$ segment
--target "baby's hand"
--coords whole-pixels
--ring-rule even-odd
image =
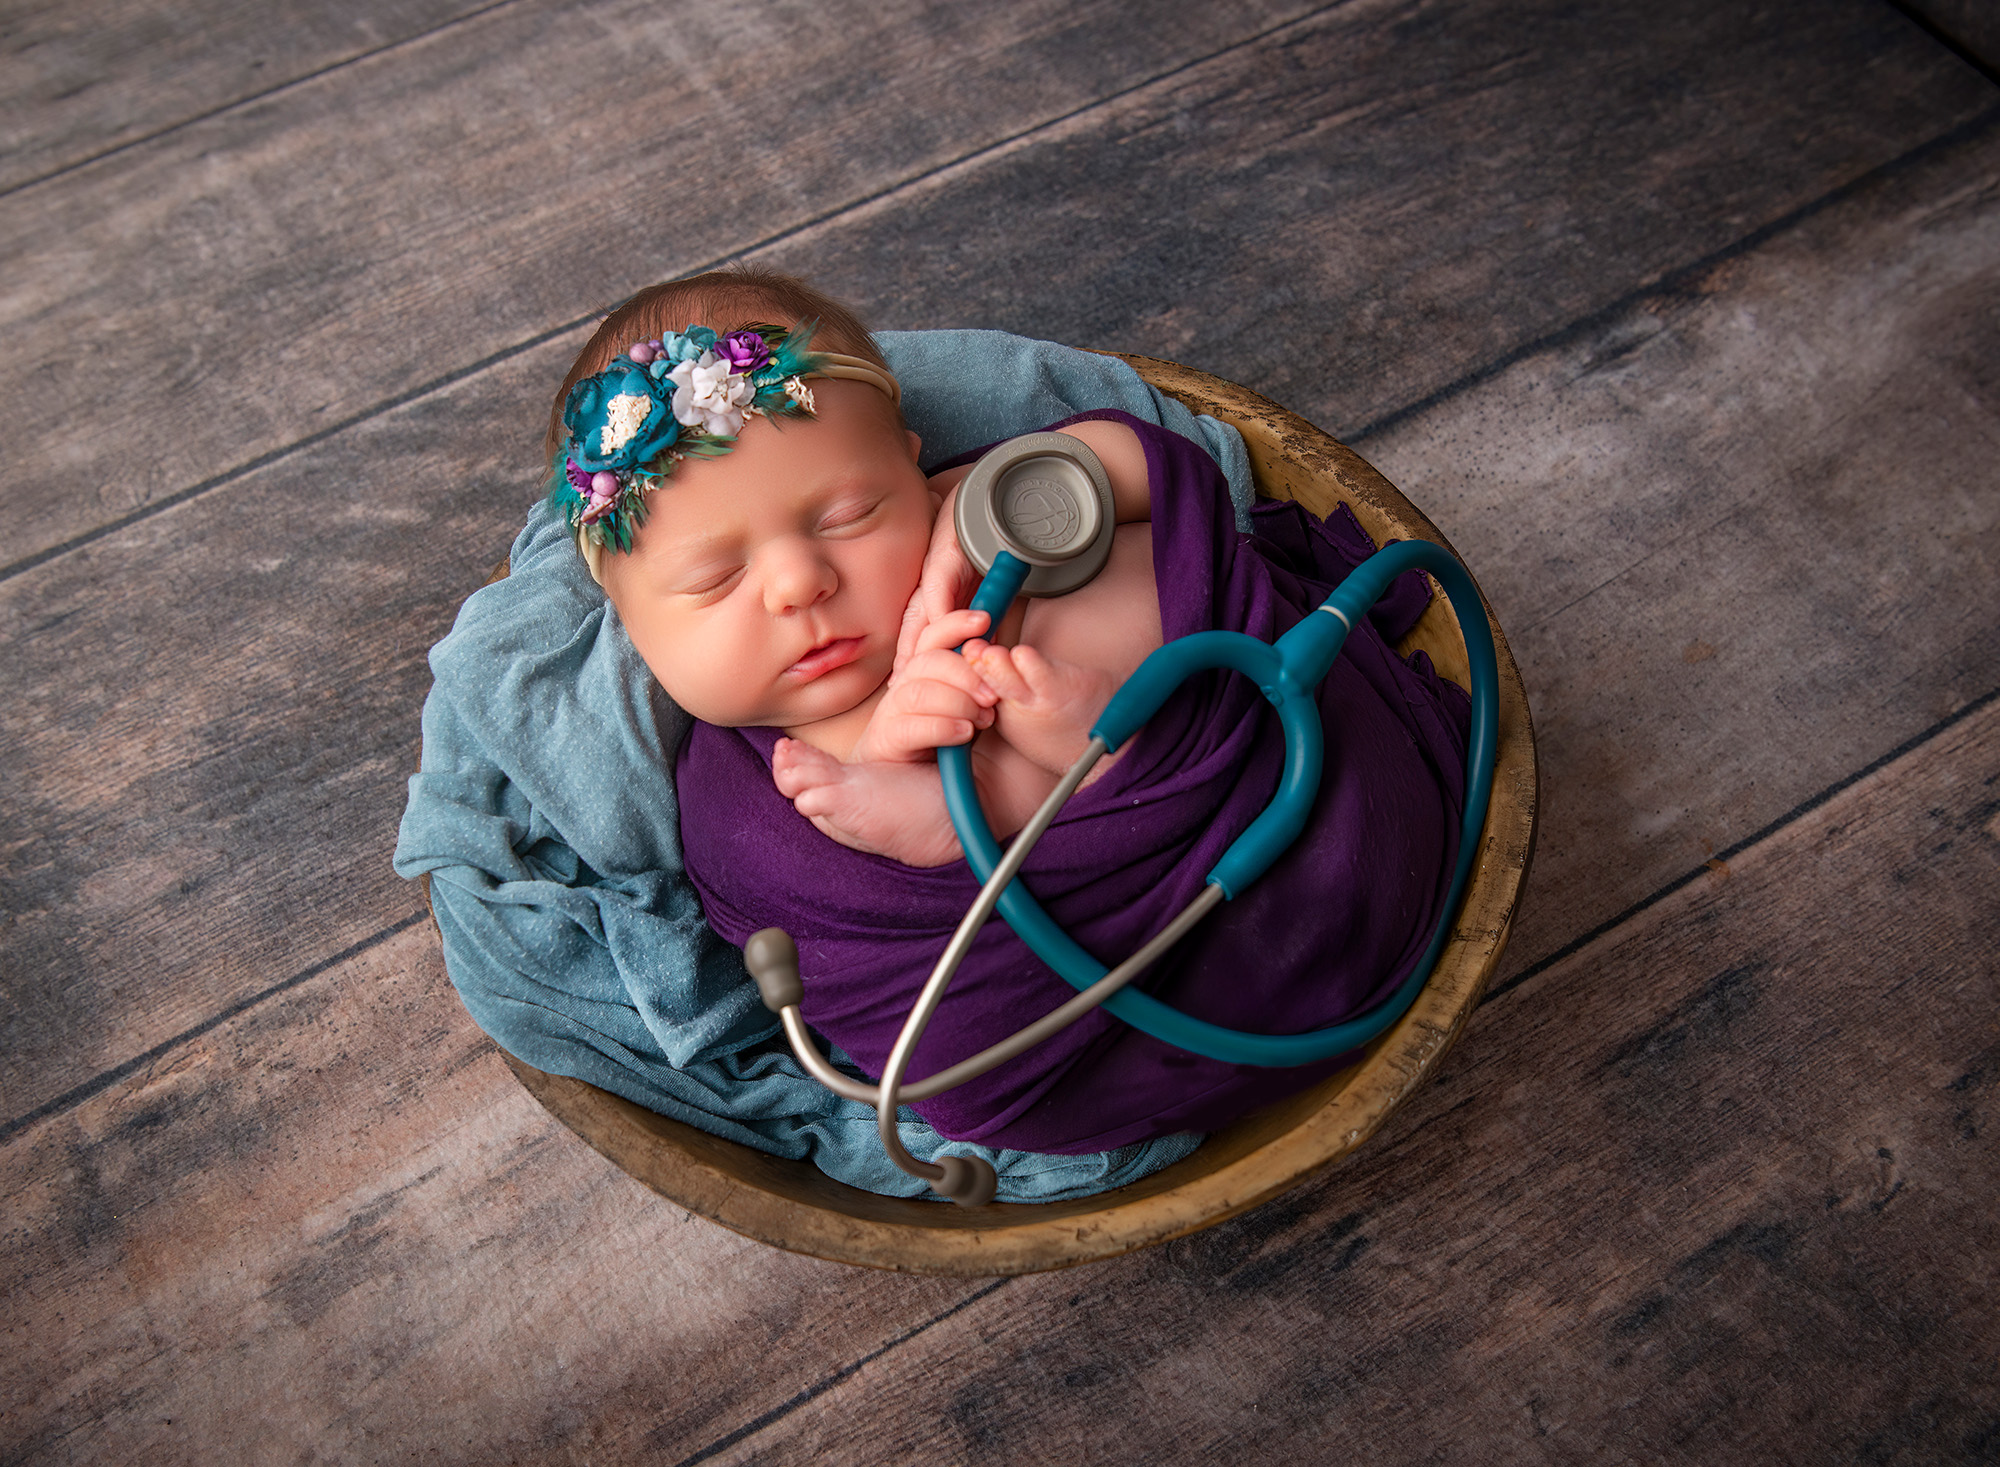
[[[919,650],[918,644],[927,628],[969,601],[979,585],[978,571],[964,556],[955,530],[953,517],[956,486],[969,470],[969,465],[931,478],[931,490],[940,500],[918,586],[906,609],[899,630],[894,670],[898,675]]]
[[[894,674],[847,762],[913,762],[926,758],[936,747],[968,743],[978,730],[991,726],[998,696],[968,661],[950,648],[985,630],[988,620],[985,612],[955,611],[929,623],[918,635],[911,657]]]
[[[998,696],[997,719],[1000,736],[1029,760],[1051,773],[1065,773],[1089,743],[1089,728],[1108,703],[1115,688],[1110,672],[1052,660],[1026,644],[1010,648],[983,642],[967,644],[964,658]]]

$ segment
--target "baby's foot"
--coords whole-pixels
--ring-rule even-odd
[[[1001,737],[1032,762],[1053,773],[1065,773],[1089,744],[1088,729],[1110,700],[1114,687],[1110,672],[1047,658],[1030,646],[1005,647],[989,643],[978,647],[968,646],[966,652],[983,681],[999,695],[996,726]]]
[[[920,867],[941,866],[961,857],[961,849],[947,813],[938,772],[934,764],[874,762],[846,764],[810,744],[787,738],[778,741],[773,756],[773,776],[777,789],[820,830],[848,847]]]

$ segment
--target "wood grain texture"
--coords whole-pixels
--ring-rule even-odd
[[[1922,18],[1985,67],[1989,75],[2000,71],[2000,10],[1988,0],[1899,0],[1902,5]]]
[[[711,1459],[718,1462],[963,1463],[1039,1461],[1678,1462],[1981,1461],[2000,1444],[2000,1211],[2000,969],[1991,934],[2000,899],[2000,704],[1987,708],[1637,920],[1481,1010],[1473,1036],[1363,1159],[1280,1203],[1164,1249],[1065,1275],[1017,1280]]]
[[[0,949],[0,1087],[9,1120],[270,986],[328,959],[419,908],[419,896],[388,867],[429,677],[425,654],[535,502],[534,424],[579,342],[551,345],[258,472],[236,485],[135,525],[0,585],[0,682],[17,693],[0,702],[0,812],[6,828],[35,834],[0,851],[5,940]]]
[[[829,1179],[810,1163],[771,1157],[667,1119],[585,1083],[509,1061],[529,1091],[586,1142],[670,1201],[756,1239],[816,1257],[904,1272],[969,1276],[1009,1275],[1075,1266],[1174,1239],[1262,1204],[1352,1153],[1425,1082],[1460,1034],[1502,957],[1535,846],[1537,764],[1525,693],[1502,629],[1487,616],[1498,664],[1493,790],[1473,875],[1455,915],[1453,935],[1408,1011],[1341,1073],[1210,1136],[1194,1155],[1131,1185],[1059,1203],[942,1207],[933,1199],[879,1197]],[[1130,357],[1146,381],[1242,432],[1261,495],[1298,501],[1323,518],[1345,502],[1376,541],[1423,539],[1447,545],[1434,525],[1359,455],[1255,393],[1176,364]],[[1465,637],[1451,604],[1439,595],[1397,650],[1426,652],[1444,674],[1466,683]]]
[[[826,280],[891,326],[978,325],[1110,346],[1187,363],[1262,392],[1344,439],[1669,272],[1726,247],[2000,101],[1992,86],[1875,0],[1745,7],[1681,0],[1593,4],[1372,2],[1348,6],[1073,120],[1020,147],[784,241],[768,258]]]
[[[0,672],[25,694],[0,706],[0,798],[12,828],[40,833],[5,852],[5,1081],[10,1116],[22,1114],[402,918],[413,899],[387,868],[416,711],[428,682],[421,657],[530,503],[534,426],[572,344],[558,340],[0,585]],[[1984,285],[1943,285],[1883,267],[1907,218],[1978,205],[1991,174],[1963,148],[1907,178],[1917,203],[1889,206],[1894,190],[1827,211],[1814,267],[1775,295],[1731,297],[1767,310],[1801,290],[1803,331],[1837,298],[1900,348],[1886,356],[1825,348],[1810,390],[1842,432],[1862,433],[1881,402],[1967,415],[1951,435],[1896,428],[1899,458],[1840,490],[1852,537],[1871,544],[1884,533],[1875,514],[1971,501],[1975,519],[1991,461],[1963,425],[1978,423]],[[1578,742],[1566,703],[1555,734],[1568,740],[1553,795],[1579,823],[1594,819],[1587,780],[1628,757],[1622,739],[1694,720],[1711,741],[1696,759],[1625,765],[1641,776],[1670,775],[1716,810],[1749,812],[1732,830],[1752,830],[1790,806],[1758,783],[1775,775],[1809,794],[1896,745],[1870,717],[1848,743],[1766,739],[1767,710],[1740,705],[1738,685],[1680,661],[1699,627],[1623,684],[1618,714]],[[1951,603],[1978,583],[1950,572],[1960,548],[1917,536],[1901,546],[1898,575],[1872,583],[1874,621],[1826,623],[1820,582],[1737,567],[1702,592],[1698,614],[1721,616],[1740,585],[1757,591],[1787,667],[1793,639],[1810,633],[1837,673],[1850,644],[1880,648],[1872,628],[1946,613],[1959,632],[1960,661],[1903,668],[1922,725],[1993,685],[1987,602]],[[1384,459],[1466,551],[1508,625],[1542,603],[1507,572],[1523,555],[1506,531],[1542,493],[1545,396],[1532,386],[1495,404],[1490,423],[1461,415],[1428,461]],[[1739,403],[1702,386],[1711,369],[1758,380],[1775,365],[1769,347],[1722,333],[1679,369],[1708,434],[1750,455],[1709,454],[1702,484],[1749,496],[1817,465],[1813,444],[1779,434],[1784,453],[1760,445],[1790,420],[1784,400],[1735,426]],[[1523,960],[1558,948],[1727,840],[1700,827],[1648,867],[1624,844],[1600,860],[1585,840],[1566,840],[1556,900],[1526,910],[1514,951]],[[1524,661],[1535,696],[1565,677],[1589,691],[1596,660],[1660,624],[1653,604],[1635,603],[1600,626],[1587,662],[1553,631]],[[1600,516],[1645,521],[1644,480],[1602,471],[1576,497]],[[1842,716],[1847,683],[1827,673],[1797,689],[1793,727]],[[1609,418],[1678,431],[1647,379],[1608,375],[1631,386]],[[1487,463],[1510,440],[1534,472],[1496,480]],[[1506,493],[1464,500],[1460,463]],[[1709,753],[1733,740],[1736,758],[1711,780]],[[1930,320],[1966,346],[1932,352]],[[1983,260],[1976,239],[1948,258]],[[1619,803],[1599,823],[1608,830],[1632,807]],[[1593,695],[1579,716],[1609,717]]]
[[[366,422],[0,583],[0,969],[7,1117],[79,1092],[0,1144],[0,1456],[12,1461],[507,1460],[954,1459],[1981,1460],[2000,1450],[1995,1378],[1994,704],[1488,1005],[1444,1070],[1354,1167],[1205,1235],[1077,1273],[983,1288],[865,1274],[771,1252],[663,1208],[534,1109],[455,1006],[422,931],[383,936],[415,903],[386,867],[431,640],[511,536],[532,494],[535,424],[574,338],[478,367],[675,266],[801,226],[795,258],[898,325],[1000,324],[1196,361],[1347,429],[1423,404],[1362,447],[1430,509],[1479,572],[1518,641],[1550,760],[1550,824],[1515,952],[1553,952],[1661,885],[1993,688],[1993,428],[1992,164],[1977,77],[1874,0],[1754,7],[1358,0],[1234,52],[1249,30],[1304,9],[969,8],[538,6],[524,1],[438,45],[410,45],[0,201],[0,387],[18,434],[0,485],[9,562],[353,417]],[[1731,243],[1940,134],[1958,139],[1740,252]],[[672,169],[689,157],[720,176],[710,215],[680,224]],[[631,84],[665,77],[684,107],[635,133]],[[759,75],[808,79],[803,118],[762,111]],[[565,55],[614,83],[611,99],[546,84]],[[687,59],[714,38],[770,42],[699,68]],[[1078,112],[969,160],[984,139]]]
[[[0,193],[345,62],[426,32],[488,4],[491,0],[411,0],[341,5],[205,3],[196,14],[131,0],[16,0],[0,23]]]
[[[2000,683],[2000,387],[2000,135],[1986,135],[1850,199],[1758,249],[1596,322],[1473,390],[1365,443],[1366,451],[1434,515],[1479,574],[1527,675],[1544,764],[1547,805],[1535,887],[1517,927],[1511,964],[1538,960]]]
[[[1304,6],[1267,0],[1225,9],[1183,1],[1151,10],[1144,26],[1117,0],[976,7],[833,0],[716,8],[602,0],[571,6],[517,4],[195,125],[0,202],[0,257],[10,262],[0,301],[0,401],[23,404],[23,439],[0,470],[0,564],[7,564],[215,477],[607,307],[643,284],[714,261],[1202,56]]]
[[[571,1463],[650,1459],[663,1442],[713,1439],[953,1307],[979,1286],[864,1274],[759,1247],[662,1203],[564,1133],[525,1095],[456,1001],[428,929],[415,929],[249,1012],[1,1149],[0,1457],[13,1464],[136,1461],[189,1464],[398,1460]]]

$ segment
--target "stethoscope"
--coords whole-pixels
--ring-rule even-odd
[[[983,887],[946,946],[901,1030],[878,1084],[854,1079],[831,1067],[805,1026],[796,946],[780,928],[760,930],[744,947],[746,965],[806,1072],[839,1095],[876,1106],[880,1138],[891,1161],[941,1194],[969,1207],[993,1199],[997,1174],[982,1157],[943,1156],[933,1164],[909,1155],[896,1130],[897,1109],[962,1085],[1043,1041],[1098,1007],[1170,1046],[1219,1061],[1286,1068],[1332,1058],[1373,1041],[1406,1013],[1437,963],[1473,866],[1490,796],[1497,737],[1497,662],[1483,603],[1469,574],[1444,548],[1423,540],[1389,544],[1357,567],[1315,610],[1272,644],[1232,631],[1206,631],[1178,639],[1152,652],[1115,694],[1093,726],[1087,748],[1003,853],[979,806],[967,745],[939,748],[937,755],[948,809],[967,860]],[[1467,646],[1472,712],[1458,858],[1438,926],[1424,954],[1398,989],[1364,1015],[1307,1034],[1271,1035],[1237,1031],[1194,1018],[1128,985],[1217,905],[1243,891],[1295,840],[1308,818],[1322,771],[1324,744],[1314,690],[1331,669],[1351,630],[1401,573],[1421,568],[1438,580],[1457,616]],[[1054,922],[1016,877],[1036,844],[1095,764],[1144,724],[1187,677],[1212,668],[1232,669],[1252,678],[1277,712],[1285,738],[1285,761],[1276,794],[1208,872],[1202,891],[1152,939],[1108,971]],[[1061,595],[1090,581],[1108,561],[1116,521],[1108,477],[1093,450],[1069,434],[1037,433],[1011,440],[986,453],[959,486],[953,515],[962,550],[984,576],[972,603],[996,629],[1018,595]],[[905,1085],[907,1065],[976,935],[996,910],[1038,956],[1079,992],[1075,997],[1003,1041],[922,1080]]]

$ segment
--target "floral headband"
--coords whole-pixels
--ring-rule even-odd
[[[664,482],[681,459],[727,454],[750,416],[812,417],[816,408],[807,377],[865,380],[899,403],[901,391],[894,377],[865,359],[809,350],[816,322],[803,322],[788,330],[758,323],[723,335],[694,324],[660,339],[635,344],[601,371],[576,383],[566,399],[562,420],[570,435],[549,498],[565,515],[594,578],[601,582],[601,557],[605,550],[630,551],[634,529],[644,522],[646,496]]]

